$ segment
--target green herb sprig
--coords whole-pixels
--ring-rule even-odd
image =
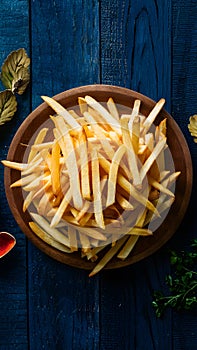
[[[166,276],[166,283],[169,288],[170,294],[166,296],[160,291],[156,291],[154,292],[152,304],[155,310],[157,317],[161,317],[164,313],[165,310],[169,307],[171,307],[178,311],[183,310],[190,310],[197,305],[197,273],[195,270],[197,263],[197,239],[193,239],[191,246],[191,251],[187,252],[183,251],[179,253],[175,251],[171,251],[170,262],[173,268],[173,273]]]
[[[17,109],[17,100],[15,94],[19,94],[19,95],[23,94],[28,84],[30,79],[30,75],[29,70],[30,60],[24,48],[20,48],[19,50],[13,51],[8,55],[1,68],[0,78],[6,90],[0,92],[0,126],[11,120],[15,113]]]

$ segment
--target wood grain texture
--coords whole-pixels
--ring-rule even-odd
[[[194,175],[194,179],[196,179],[197,173],[197,147],[188,131],[187,127],[189,116],[197,113],[197,100],[196,96],[197,92],[197,24],[196,20],[197,16],[197,7],[196,1],[190,0],[186,2],[182,0],[174,0],[172,8],[173,12],[172,43],[173,43],[172,90],[172,114],[179,124],[188,142],[193,161]],[[174,349],[187,350],[195,350],[197,342],[197,311],[196,308],[193,312],[180,314],[174,313],[173,318],[173,345]],[[194,180],[193,191],[188,212],[180,230],[173,240],[173,246],[180,250],[187,249],[192,238],[196,238],[196,229],[197,227],[196,212],[197,180]],[[181,232],[181,240],[177,237]]]
[[[107,1],[101,0],[101,54],[102,64],[101,69],[102,83],[112,83],[116,85],[126,86],[155,99],[162,97],[166,98],[168,111],[170,109],[171,93],[171,29],[170,24],[171,12],[170,1],[114,1]],[[101,282],[101,302],[100,306],[101,320],[101,349],[163,349],[172,349],[172,321],[170,311],[163,322],[157,323],[151,304],[153,287],[158,290],[162,288],[162,280],[169,271],[169,263],[166,255],[160,252],[130,268],[103,275]],[[163,338],[163,334],[169,335]],[[110,323],[110,327],[105,326]]]
[[[40,95],[45,94],[50,96],[75,86],[98,82],[100,73],[99,68],[99,14],[98,1],[84,1],[80,0],[74,1],[64,0],[43,2],[44,1],[31,1],[31,19],[32,27],[31,31],[32,53],[32,108],[41,103]],[[99,277],[90,280],[86,271],[74,269],[49,258],[29,244],[28,264],[29,272],[29,298],[30,348],[34,350],[46,349],[50,350],[59,349],[99,349]]]
[[[26,350],[28,346],[27,304],[26,285],[26,239],[13,218],[11,214],[5,197],[4,186],[4,170],[2,165],[0,165],[0,224],[1,230],[9,231],[16,237],[17,243],[12,252],[0,261],[0,350]],[[23,47],[29,52],[29,8],[27,0],[15,1],[2,0],[0,6],[0,66],[11,51]],[[18,99],[18,111],[13,120],[0,128],[0,159],[6,159],[9,145],[13,136],[21,122],[29,113],[29,97],[27,91],[24,96]]]
[[[171,1],[165,0],[159,2],[151,0],[146,1],[142,0],[136,1],[127,0],[119,1],[109,1],[101,0],[101,38],[102,82],[112,84],[124,86],[144,94],[156,100],[162,97],[166,97],[166,105],[169,112],[170,110],[171,86],[170,76],[171,78],[171,36],[169,35],[171,22]]]
[[[99,44],[99,7],[98,0],[80,0],[72,1],[66,0],[50,1],[35,1],[31,0],[31,15],[32,69],[32,75],[33,91],[32,98],[33,102],[32,106],[33,108],[42,102],[39,96],[48,94],[51,96],[74,87],[94,83],[99,83],[100,75]]]
[[[188,117],[197,112],[196,92],[197,88],[197,29],[196,19],[197,15],[196,0],[140,0],[136,1],[128,0],[51,0],[47,1],[35,0],[2,0],[0,6],[0,64],[11,50],[24,46],[31,55],[32,63],[31,96],[27,93],[19,99],[19,108],[15,119],[0,129],[0,159],[6,158],[10,142],[18,127],[29,112],[41,103],[40,95],[45,94],[51,96],[64,90],[75,86],[100,82],[125,86],[139,91],[155,99],[166,97],[166,109],[172,113],[182,130],[188,142],[193,160],[195,179],[197,174],[197,156],[196,147],[187,129]],[[27,252],[25,238],[12,217],[5,197],[4,190],[0,190],[0,220],[1,230],[8,230],[16,236],[17,244],[11,253],[0,261],[0,350],[7,350],[60,350],[70,349],[119,350],[193,350],[197,349],[196,312],[177,314],[168,310],[162,320],[156,319],[151,303],[153,290],[165,289],[164,282],[165,275],[170,272],[167,248],[183,249],[188,247],[190,239],[196,236],[196,202],[197,182],[195,182],[188,212],[180,228],[168,245],[152,256],[130,267],[112,271],[103,271],[95,278],[89,279],[86,272],[63,265],[45,255],[29,242]],[[3,189],[3,166],[0,166],[0,184]]]

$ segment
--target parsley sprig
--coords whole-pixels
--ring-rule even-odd
[[[170,262],[173,268],[173,273],[166,276],[166,283],[169,288],[170,294],[166,296],[162,291],[156,291],[154,292],[152,304],[155,309],[156,315],[157,317],[161,317],[164,313],[165,310],[169,307],[171,307],[178,311],[183,310],[190,310],[197,305],[197,273],[195,270],[197,263],[197,239],[194,239],[191,244],[191,249],[189,252],[181,251],[179,254],[175,251],[171,251]]]

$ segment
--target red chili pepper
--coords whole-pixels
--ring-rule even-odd
[[[10,234],[6,232],[0,232],[0,258],[1,258],[5,255],[14,247],[16,243],[16,239]]]

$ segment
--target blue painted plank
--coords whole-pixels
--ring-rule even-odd
[[[129,87],[157,100],[161,97],[165,97],[167,102],[166,106],[170,111],[171,99],[171,2],[167,0],[158,2],[154,1],[109,1],[101,0],[101,56],[102,62],[101,71],[102,83],[107,83]],[[172,349],[172,343],[171,312],[167,313],[163,321],[157,321],[151,305],[153,288],[158,289],[162,288],[162,281],[170,269],[167,256],[163,249],[153,256],[129,268],[118,271],[103,273],[101,281],[101,302],[100,306],[101,320],[101,349],[156,349],[161,350]]]
[[[32,73],[32,108],[41,103],[40,95],[44,94],[51,96],[65,90],[76,86],[99,82],[100,73],[99,68],[99,10],[98,1],[80,0],[75,1],[63,0],[56,1],[50,0],[46,2],[40,0],[31,2],[31,15],[32,27],[31,31]],[[60,349],[99,349],[99,277],[88,279],[88,272],[63,265],[45,255],[29,243],[28,256],[28,263],[29,275],[28,279],[29,293],[29,315],[30,337],[30,348],[36,350],[45,349],[49,350]]]
[[[129,0],[117,1],[105,1],[101,0],[101,45],[102,73],[102,82],[123,86],[127,87],[142,93],[156,100],[162,97],[166,97],[166,108],[170,111],[171,91],[171,36],[169,35],[171,22],[171,1],[167,0],[159,1],[149,1],[140,0],[133,2]]]
[[[26,285],[26,241],[24,235],[17,226],[13,218],[9,209],[3,188],[4,186],[4,170],[2,165],[0,165],[0,229],[11,232],[17,238],[17,243],[13,251],[7,256],[0,261],[0,350],[24,350],[28,348],[27,304]],[[29,52],[29,22],[28,11],[29,7],[28,0],[14,1],[2,0],[0,6],[0,62],[0,66],[11,51],[23,47]],[[11,140],[15,133],[18,127],[29,112],[29,94],[27,91],[22,97],[18,99],[18,110],[13,120],[0,128],[0,159],[6,159],[8,150]]]
[[[174,117],[180,126],[187,140],[193,160],[194,174],[194,185],[190,205],[187,214],[178,234],[173,241],[173,247],[180,249],[187,249],[192,238],[196,237],[197,228],[196,209],[197,181],[196,182],[197,170],[197,146],[194,142],[188,131],[187,125],[189,120],[189,116],[197,113],[197,101],[196,97],[197,87],[197,25],[196,21],[197,15],[197,5],[196,1],[192,1],[174,0],[172,8],[173,12],[172,42],[173,46],[172,93],[172,112]],[[173,318],[173,343],[174,349],[185,350],[195,350],[197,345],[197,309],[190,313],[174,313]]]
[[[90,84],[99,83],[100,79],[99,42],[99,7],[98,0],[77,0],[75,1],[63,0],[51,1],[31,1],[32,15],[31,21],[32,25],[31,31],[32,51],[32,70],[33,92],[32,96],[33,104],[33,108],[41,102],[40,96],[44,94],[54,95],[62,91],[78,86]]]

